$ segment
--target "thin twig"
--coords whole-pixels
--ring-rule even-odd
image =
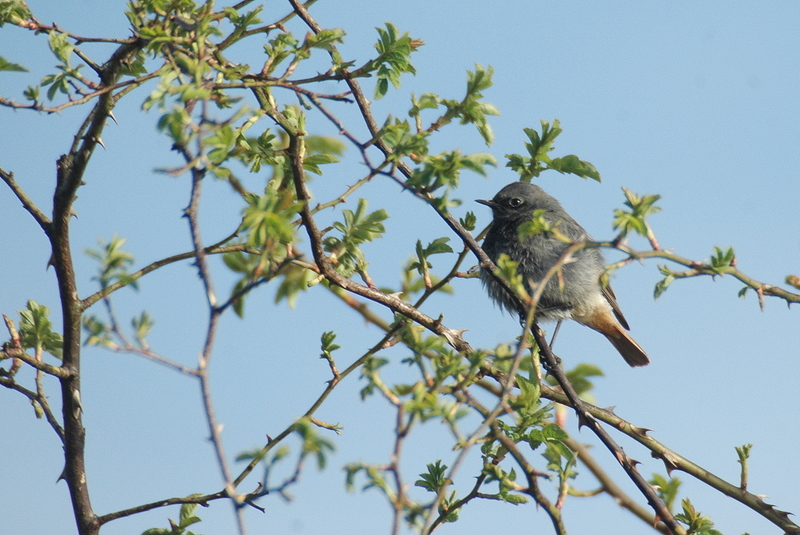
[[[21,187],[15,182],[13,173],[0,169],[0,177],[12,191],[22,204],[25,209],[30,213],[46,234],[49,234],[52,223],[49,219],[36,205],[27,195]]]
[[[630,496],[622,490],[593,457],[586,446],[573,438],[568,438],[563,441],[569,448],[577,454],[579,459],[587,469],[591,472],[601,485],[600,490],[611,496],[617,504],[626,509],[642,520],[648,526],[653,527],[661,533],[668,534],[669,532],[666,526],[657,522],[656,518],[651,511],[641,505]]]
[[[209,317],[205,342],[198,360],[197,376],[200,382],[201,396],[211,440],[226,491],[231,499],[240,535],[246,535],[246,526],[244,520],[244,511],[240,506],[242,501],[235,491],[230,470],[223,446],[221,435],[221,427],[218,423],[213,405],[208,372],[214,345],[218,323],[221,312],[217,307],[217,301],[200,234],[199,221],[199,206],[202,181],[205,175],[205,169],[192,167],[192,184],[189,204],[183,212],[189,223],[190,232],[195,255],[195,264],[205,292],[209,309]],[[186,147],[178,147],[188,163],[195,160]]]

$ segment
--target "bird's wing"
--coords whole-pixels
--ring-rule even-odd
[[[614,314],[619,322],[626,330],[631,330],[617,302],[616,297],[611,286],[607,284],[603,286],[601,283],[601,288],[603,295],[610,305]]]

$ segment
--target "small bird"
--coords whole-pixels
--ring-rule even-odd
[[[532,296],[534,291],[530,284],[540,282],[570,245],[545,232],[520,239],[518,229],[520,225],[531,220],[535,210],[544,210],[543,215],[546,221],[554,226],[555,230],[574,242],[591,240],[590,236],[562,207],[559,202],[538,186],[522,182],[514,182],[504,187],[490,200],[476,201],[492,208],[493,222],[483,244],[483,251],[496,263],[502,253],[517,263],[517,273],[523,277],[526,289]],[[604,260],[598,248],[585,248],[574,253],[572,262],[565,263],[558,274],[549,280],[537,304],[535,320],[560,320],[570,318],[606,336],[630,366],[643,366],[650,362],[648,356],[627,332],[629,326],[622,313],[610,286],[601,284],[600,278],[604,271]],[[513,313],[517,311],[514,298],[484,267],[480,272],[483,285],[494,302]]]

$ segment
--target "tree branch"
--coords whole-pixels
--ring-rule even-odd
[[[790,520],[788,513],[778,510],[772,505],[767,503],[759,496],[742,489],[737,485],[728,482],[682,456],[648,435],[649,430],[635,425],[621,418],[612,412],[582,401],[584,411],[602,422],[632,438],[650,450],[653,456],[663,461],[668,472],[679,470],[692,476],[713,488],[747,506],[786,532],[794,534],[800,533],[800,526]],[[568,395],[542,384],[542,397],[565,405],[572,406]]]
[[[82,310],[86,310],[97,302],[118,290],[127,286],[149,273],[169,264],[197,257],[195,251],[189,251],[158,260],[133,273],[129,274],[125,281],[118,281],[90,295],[81,301]],[[202,249],[205,254],[221,254],[240,251],[248,251],[250,247],[245,244],[238,244],[227,246],[222,245],[237,235],[235,233],[218,243],[206,247]]]
[[[15,182],[13,173],[0,169],[0,177],[8,186],[21,202],[23,206],[33,217],[45,233],[49,234],[52,223],[46,216],[25,193],[23,189]]]
[[[179,498],[171,498],[149,503],[107,514],[98,517],[99,524],[102,525],[114,520],[130,516],[155,509],[172,505],[176,505],[190,503],[195,503],[206,507],[210,501],[227,498],[229,497],[226,491],[223,490],[213,494],[198,496],[190,496]]]
[[[63,319],[63,368],[66,375],[61,378],[65,465],[64,476],[69,488],[75,514],[78,531],[81,535],[95,535],[99,529],[98,520],[92,509],[88,487],[85,463],[85,430],[82,424],[82,411],[80,391],[81,365],[81,321],[82,309],[76,285],[69,235],[69,224],[73,213],[72,206],[90,158],[99,142],[102,131],[116,101],[110,92],[101,95],[84,123],[86,127],[80,142],[76,139],[71,151],[59,158],[57,168],[57,182],[54,194],[54,205],[51,231],[47,234],[51,242]],[[137,39],[118,48],[103,66],[101,80],[102,86],[110,86],[114,84],[125,61],[144,47],[144,42]]]
[[[434,320],[400,299],[364,285],[359,284],[339,274],[330,263],[323,250],[321,236],[314,220],[309,206],[310,196],[305,188],[303,163],[304,151],[304,145],[301,134],[289,132],[290,145],[288,150],[291,158],[292,172],[298,199],[302,203],[301,217],[308,234],[314,259],[322,274],[332,283],[348,291],[382,304],[392,310],[406,316],[435,333],[444,337],[452,347],[460,351],[469,351],[469,346],[463,339],[461,332],[450,329],[443,325],[440,320]]]

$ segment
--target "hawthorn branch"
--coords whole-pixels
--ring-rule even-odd
[[[198,496],[191,496],[165,499],[106,514],[98,517],[99,524],[103,525],[109,522],[155,509],[172,505],[178,505],[190,503],[193,504],[198,504],[204,507],[208,507],[208,502],[216,500],[228,498],[227,491],[223,490],[213,494]]]
[[[62,396],[65,465],[64,476],[69,488],[78,530],[81,535],[95,535],[99,529],[98,519],[92,509],[88,487],[85,462],[85,430],[82,424],[82,411],[80,391],[81,365],[81,322],[82,310],[76,283],[69,234],[69,225],[73,212],[72,207],[89,161],[100,140],[102,132],[116,102],[110,91],[101,95],[79,130],[69,152],[58,159],[52,222],[47,233],[51,243],[53,264],[55,269],[62,309],[63,327],[62,367],[66,376],[60,377]],[[101,86],[105,87],[114,85],[125,62],[133,55],[138,53],[144,45],[144,41],[137,39],[119,46],[102,68]]]
[[[23,207],[30,213],[45,233],[49,234],[52,223],[49,219],[36,205],[27,195],[21,187],[15,182],[13,173],[0,169],[0,177],[12,191],[21,203]]]
[[[683,278],[703,275],[714,276],[730,275],[746,285],[746,286],[755,290],[761,295],[773,296],[785,300],[787,304],[800,303],[800,294],[787,291],[779,287],[758,281],[745,274],[733,265],[722,267],[716,267],[704,262],[697,262],[662,249],[656,249],[648,251],[636,251],[626,246],[609,242],[598,242],[598,246],[614,248],[627,254],[633,259],[661,258],[683,266],[690,269],[684,273],[672,273],[677,278]]]
[[[463,340],[461,332],[447,328],[440,320],[435,320],[398,298],[361,284],[355,282],[339,274],[333,267],[324,252],[320,232],[314,220],[309,206],[310,196],[305,187],[303,162],[304,154],[304,143],[301,134],[287,130],[290,142],[288,152],[290,156],[293,178],[298,200],[303,205],[300,214],[308,235],[314,259],[322,275],[332,283],[346,290],[379,303],[394,311],[407,317],[435,333],[444,337],[452,347],[459,351],[470,351],[469,345]]]
[[[195,264],[206,295],[209,311],[209,315],[205,341],[199,358],[196,376],[200,383],[201,397],[212,444],[224,483],[227,495],[231,498],[240,535],[245,535],[246,531],[243,509],[239,506],[242,502],[240,497],[236,495],[228,462],[224,451],[220,425],[216,417],[210,390],[209,368],[219,320],[222,310],[218,307],[210,270],[206,261],[206,254],[202,244],[199,225],[199,207],[202,181],[206,170],[193,164],[191,168],[192,182],[189,204],[183,214],[188,220],[192,244],[194,248]],[[179,145],[177,148],[189,164],[198,160],[194,158],[186,147]]]
[[[366,360],[386,347],[402,327],[402,323],[396,322],[384,335],[379,341],[345,369],[332,377],[323,391],[300,419],[312,417],[340,382],[362,366]],[[294,422],[273,438],[269,438],[267,443],[241,472],[232,483],[233,487],[238,487],[244,480],[256,467],[270,450],[291,434],[295,428]]]
[[[51,365],[33,356],[28,355],[22,348],[9,348],[1,351],[8,357],[17,359],[29,365],[38,371],[61,379],[65,379],[69,378],[71,374],[70,371],[62,367]]]
[[[789,513],[779,510],[773,505],[766,503],[761,497],[741,488],[737,485],[726,481],[670,449],[649,435],[649,430],[635,425],[609,411],[582,401],[583,408],[586,413],[630,437],[646,447],[654,457],[663,461],[668,472],[679,470],[692,476],[713,488],[747,506],[757,513],[788,533],[795,534],[800,533],[800,527],[789,519]],[[542,397],[566,405],[571,406],[571,402],[567,394],[542,384]]]
[[[196,258],[197,254],[196,251],[189,251],[158,260],[153,262],[133,273],[129,274],[125,281],[118,281],[88,296],[81,301],[81,306],[84,311],[102,299],[106,298],[114,292],[127,286],[149,273],[167,265],[192,258]],[[252,250],[247,244],[238,244],[227,246],[222,246],[235,236],[235,234],[218,243],[206,247],[202,249],[205,254],[222,254],[231,252],[244,251],[246,252]]]
[[[647,509],[634,500],[617,485],[613,478],[608,475],[590,453],[585,445],[572,438],[568,438],[563,442],[573,451],[577,454],[579,459],[583,464],[594,476],[600,484],[600,491],[606,493],[612,497],[618,505],[626,509],[642,520],[646,524],[665,534],[669,533],[667,528],[664,524],[658,523],[656,517]]]

